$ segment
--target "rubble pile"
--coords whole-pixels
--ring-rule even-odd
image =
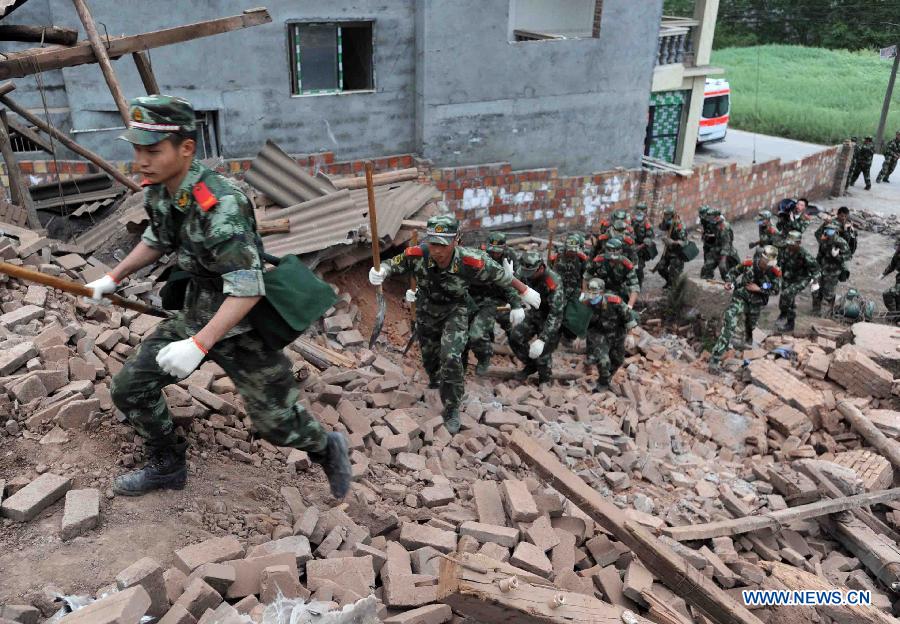
[[[307,405],[327,427],[348,435],[355,478],[351,500],[334,505],[315,500],[302,486],[256,485],[256,508],[229,504],[227,491],[216,504],[198,503],[184,511],[184,520],[208,532],[208,539],[176,550],[167,561],[139,556],[93,595],[100,599],[62,618],[61,622],[134,622],[146,614],[164,623],[266,622],[280,600],[308,598],[324,610],[350,608],[372,595],[379,620],[389,623],[476,621],[497,609],[512,622],[532,610],[549,610],[548,621],[576,621],[579,607],[615,622],[712,622],[680,584],[658,574],[578,499],[568,498],[529,467],[530,459],[510,446],[509,435],[522,432],[662,544],[740,604],[745,589],[830,586],[870,591],[874,607],[803,608],[797,621],[890,621],[900,569],[900,491],[891,490],[900,418],[891,363],[870,346],[896,352],[897,330],[864,323],[835,337],[772,337],[726,361],[724,374],[709,376],[691,345],[674,334],[636,329],[625,342],[628,356],[609,393],[591,395],[576,344],[556,353],[556,372],[578,381],[538,387],[505,380],[510,368],[492,368],[493,379],[469,379],[460,433],[452,437],[443,426],[437,390],[430,390],[417,361],[384,340],[367,350],[352,296],[344,292],[319,328],[286,348]],[[130,311],[86,305],[68,295],[0,276],[0,453],[33,445],[77,445],[89,435],[117,440],[119,465],[103,471],[63,463],[30,465],[26,471],[0,462],[0,526],[5,533],[46,517],[58,522],[58,541],[102,532],[112,476],[144,461],[141,441],[113,410],[109,378],[160,319]],[[217,365],[206,363],[191,376],[164,389],[177,426],[191,441],[191,464],[213,456],[281,476],[317,471],[304,451],[276,447],[257,437],[231,382]],[[0,258],[45,272],[85,280],[103,267],[96,259],[0,237]],[[0,607],[0,622],[41,623],[61,609],[58,602],[34,600]],[[775,621],[776,607],[751,610],[760,621]],[[80,593],[91,579],[72,579],[66,592]],[[137,279],[129,288],[149,293],[153,281]]]
[[[855,208],[851,216],[852,223],[856,228],[860,230],[878,233],[895,239],[900,233],[900,217],[894,214],[887,214],[885,215],[861,208]]]

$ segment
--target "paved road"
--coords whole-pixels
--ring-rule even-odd
[[[742,131],[734,129],[729,129],[726,138],[723,142],[710,144],[698,147],[695,159],[696,163],[728,164],[734,162],[743,165],[759,163],[778,158],[786,162],[799,159],[810,155],[822,150],[825,146],[788,139]]]

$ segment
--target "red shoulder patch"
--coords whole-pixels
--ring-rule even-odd
[[[608,295],[607,297],[607,301],[611,303],[618,304],[623,302],[623,300],[617,295]]]
[[[464,255],[462,259],[463,264],[478,269],[484,268],[484,260],[480,258],[473,256],[466,256]]]
[[[781,277],[782,275],[781,269],[776,266],[777,267],[772,267],[772,271],[775,276],[777,277]]]
[[[192,189],[193,196],[202,210],[207,213],[210,210],[218,203],[218,199],[212,193],[208,187],[204,182],[198,182]]]
[[[629,270],[633,270],[634,266],[632,262],[626,258],[622,258],[622,264]]]
[[[598,255],[593,258],[593,262],[603,262],[605,261],[605,257],[602,255]]]
[[[607,234],[603,234],[598,237],[598,240],[602,240],[604,241],[609,239],[611,237]]]
[[[776,234],[777,232],[777,230],[773,227],[769,227],[767,231],[768,231],[769,234]]]
[[[630,237],[626,236],[622,238],[624,242],[629,245],[633,245],[635,240]]]
[[[558,254],[551,254],[549,257],[549,261],[551,262],[555,262],[558,258]]]
[[[580,260],[584,261],[588,260],[588,256],[582,252],[578,252],[578,254],[577,255]]]
[[[551,276],[547,275],[545,277],[545,283],[549,290],[556,290],[557,286],[556,282]]]
[[[645,222],[644,225],[645,230],[651,231],[652,230],[652,226],[649,222]]]
[[[406,248],[404,252],[405,255],[411,257],[424,257],[424,250],[419,246],[412,246]]]
[[[753,261],[749,259],[742,261],[742,266],[746,267],[750,267],[753,265]]]

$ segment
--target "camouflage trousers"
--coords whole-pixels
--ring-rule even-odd
[[[464,395],[464,369],[462,356],[467,344],[469,335],[468,308],[465,302],[442,305],[418,303],[417,308],[417,328],[423,365],[431,383],[438,385],[445,415],[458,408]]]
[[[596,365],[598,369],[598,383],[607,384],[611,378],[624,362],[625,354],[625,333],[605,333],[600,330],[588,327],[587,336],[587,363]]]
[[[527,310],[525,320],[510,329],[509,340],[511,349],[518,359],[527,366],[534,365],[541,376],[549,376],[552,372],[551,367],[552,355],[558,345],[560,336],[558,331],[553,339],[546,342],[542,355],[535,359],[529,357],[530,340],[542,333],[547,318],[538,310]]]
[[[748,343],[752,341],[752,333],[758,321],[761,311],[761,306],[750,303],[741,298],[733,297],[723,315],[722,327],[718,338],[711,351],[711,358],[718,361],[728,349],[738,324],[739,317],[743,314],[744,328],[744,340]]]
[[[900,284],[898,284],[882,293],[883,301],[889,313],[890,312],[900,312]]]
[[[889,177],[893,172],[896,167],[899,158],[895,155],[886,155],[881,169],[876,179],[878,181],[889,181]]]
[[[713,279],[717,268],[718,268],[721,278],[725,280],[727,272],[725,264],[719,262],[721,255],[721,249],[717,247],[704,248],[703,265],[701,269],[700,277],[704,279]]]
[[[850,170],[845,188],[855,184],[859,177],[863,175],[866,187],[871,187],[870,171],[872,163],[868,162],[869,163],[856,163],[852,165]]]
[[[489,362],[493,354],[493,349],[495,322],[499,323],[508,335],[510,328],[509,311],[498,312],[496,308],[505,302],[493,299],[486,299],[476,303],[469,311],[468,342],[463,359],[464,368],[468,361],[468,350],[472,351],[479,362]]]
[[[812,294],[812,304],[814,313],[820,313],[821,308],[823,301],[828,307],[827,314],[831,315],[831,309],[834,305],[836,297],[836,289],[839,282],[839,273],[827,272],[822,271],[819,281],[820,288]]]
[[[789,320],[796,320],[796,297],[802,292],[803,288],[800,288],[801,284],[792,284],[783,286],[779,299],[779,314]]]
[[[657,271],[665,281],[665,288],[674,286],[682,272],[684,267],[684,260],[672,253],[665,253],[656,269]]]
[[[281,352],[267,348],[254,330],[222,340],[212,348],[206,358],[219,365],[232,380],[244,401],[247,412],[260,436],[276,446],[292,447],[314,454],[323,452],[327,443],[325,428],[298,402],[299,392],[292,373],[290,360]],[[176,438],[170,412],[162,393],[163,387],[177,383],[178,379],[162,371],[156,362],[157,355],[162,348],[175,341],[186,339],[189,335],[181,319],[170,319],[162,322],[125,363],[122,369],[112,380],[111,393],[113,403],[126,417],[137,433],[147,441],[160,445],[173,444]]]

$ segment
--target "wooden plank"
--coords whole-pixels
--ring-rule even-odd
[[[710,539],[716,537],[737,535],[768,528],[776,528],[793,521],[819,517],[851,509],[856,507],[900,499],[900,487],[888,490],[861,494],[853,496],[824,500],[797,506],[761,515],[754,515],[743,518],[719,521],[704,524],[663,528],[662,533],[678,541]]]
[[[820,577],[790,565],[774,562],[760,562],[759,565],[769,573],[771,577],[790,590],[840,590],[844,592],[848,591],[846,587],[834,586]],[[841,606],[823,605],[814,607],[820,614],[828,615],[837,622],[852,622],[856,624],[896,624],[896,619],[882,612],[874,606],[867,605],[853,606]],[[794,610],[798,607],[786,607],[778,608],[778,611],[790,609]]]
[[[67,46],[72,46],[77,42],[78,36],[77,30],[65,27],[51,26],[15,25],[6,25],[0,24],[0,41],[30,42],[48,44],[57,44]]]
[[[463,615],[480,622],[514,622],[518,624],[581,624],[589,622],[599,624],[620,624],[626,621],[636,624],[651,624],[649,620],[632,613],[634,619],[623,618],[624,609],[584,594],[562,590],[546,580],[516,568],[477,554],[462,553],[441,560],[437,598]]]
[[[75,142],[67,135],[59,131],[51,125],[18,104],[6,95],[0,95],[0,102],[5,106],[42,131],[52,136],[66,147],[95,164],[116,180],[128,188],[136,192],[141,190],[140,186],[100,156]],[[12,83],[6,83],[0,86],[0,93],[4,93],[3,88]]]
[[[265,8],[246,10],[242,15],[210,20],[142,34],[110,38],[103,42],[109,59],[116,59],[124,55],[139,51],[173,44],[241,29],[271,22],[271,17]],[[18,53],[10,53],[0,64],[0,79],[19,78],[43,71],[98,62],[89,41],[82,41],[69,48],[37,48]]]
[[[900,469],[900,443],[885,436],[861,411],[848,401],[842,401],[837,404],[838,410],[850,423],[854,429],[886,458],[891,462],[895,470]]]
[[[353,359],[314,343],[308,339],[300,337],[290,347],[305,357],[308,361],[321,370],[324,370],[332,366],[339,366],[347,368],[353,368],[357,365],[355,359]]]
[[[0,111],[0,151],[5,162],[13,203],[23,207],[26,211],[26,221],[29,228],[38,232],[42,227],[28,189],[28,186],[20,169],[13,150],[8,130],[6,111]]]
[[[78,15],[85,29],[89,42],[114,101],[126,126],[129,124],[129,107],[113,68],[105,46],[97,29],[96,25],[85,0],[72,0]]]
[[[132,53],[132,57],[146,91],[148,95],[153,95],[161,93],[157,80],[153,71],[148,52],[145,50],[141,50]]]
[[[556,457],[540,448],[535,441],[522,431],[516,431],[509,438],[510,444],[522,460],[530,466],[549,484],[566,497],[581,510],[627,546],[653,574],[690,605],[694,606],[713,622],[720,624],[762,624],[759,619],[720,588],[640,524],[627,519],[623,511],[605,499],[589,485],[562,465]]]
[[[262,236],[281,233],[288,233],[291,231],[290,220],[286,218],[282,219],[267,221],[260,221],[257,227],[258,233]]]
[[[7,123],[9,128],[35,144],[44,151],[50,154],[54,154],[55,153],[51,144],[36,132],[30,128],[11,119],[7,119]]]
[[[877,533],[854,517],[850,516],[839,519],[837,517],[827,519],[822,523],[828,533],[846,547],[848,551],[858,558],[869,571],[888,588],[900,583],[900,546],[885,535]]]

